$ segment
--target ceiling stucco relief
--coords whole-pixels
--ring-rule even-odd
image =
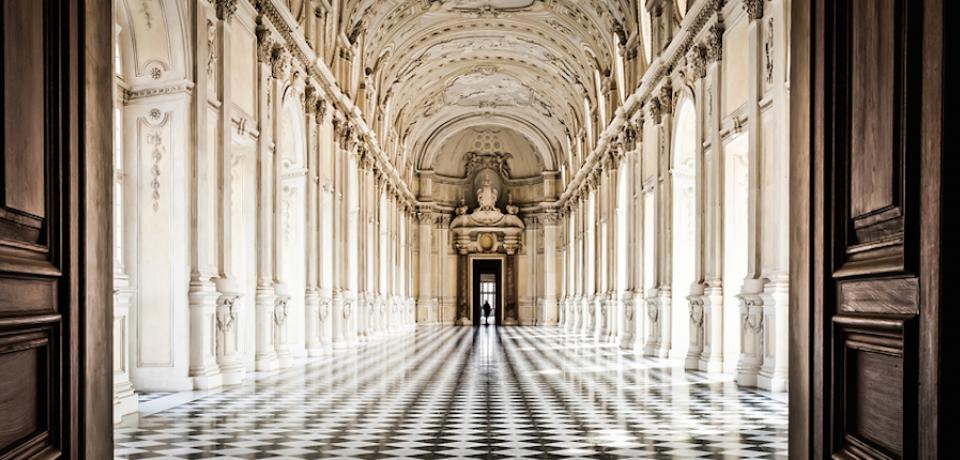
[[[445,90],[444,95],[445,103],[462,106],[476,107],[529,106],[535,103],[536,96],[533,90],[518,79],[512,76],[497,71],[492,68],[486,68],[478,72],[457,77],[451,83]]]
[[[563,159],[563,145],[570,145],[571,133],[583,132],[585,124],[591,122],[602,98],[595,78],[610,79],[615,61],[626,41],[623,30],[633,30],[637,15],[629,1],[611,0],[346,0],[344,19],[348,37],[363,33],[361,53],[370,79],[378,89],[378,103],[397,144],[412,157],[417,169],[443,169],[442,164],[465,161],[466,148],[447,148],[452,142],[477,129],[497,129],[501,138],[522,139],[522,152],[508,149],[512,171],[532,177],[544,171],[556,171]],[[599,89],[610,85],[602,80]]]
[[[537,0],[447,0],[441,2],[443,8],[453,11],[471,12],[476,11],[488,11],[492,12],[501,11],[520,11],[529,8],[535,4]]]

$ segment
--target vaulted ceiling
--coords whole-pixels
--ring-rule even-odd
[[[618,48],[626,41],[625,30],[636,30],[633,1],[611,0],[346,0],[341,16],[349,40],[360,40],[369,83],[377,89],[377,103],[392,133],[414,157],[417,169],[431,169],[448,141],[480,127],[508,132],[512,138],[522,138],[539,155],[543,170],[556,170],[570,139],[581,129],[597,108],[598,88],[611,74]]]

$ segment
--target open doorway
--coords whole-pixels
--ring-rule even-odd
[[[502,260],[482,259],[472,261],[472,311],[473,325],[478,326],[486,324],[493,325],[501,324],[503,296],[502,281]],[[489,303],[489,314],[484,310]]]

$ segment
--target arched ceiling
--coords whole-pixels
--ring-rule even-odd
[[[363,62],[367,63],[366,71],[378,91],[378,105],[387,117],[388,125],[415,158],[417,169],[431,169],[444,154],[445,141],[469,128],[494,127],[510,138],[522,139],[535,150],[543,169],[557,170],[566,140],[578,133],[597,105],[597,77],[609,77],[617,48],[626,41],[624,30],[634,30],[631,1],[619,0],[346,0],[342,18],[350,41],[362,40]]]
[[[494,153],[509,152],[506,162],[512,178],[519,179],[539,176],[544,169],[542,161],[536,152],[537,147],[527,138],[510,129],[504,129],[497,126],[477,124],[454,132],[440,143],[439,150],[444,153],[434,160],[430,158],[435,173],[442,176],[459,178],[465,176],[469,153]]]

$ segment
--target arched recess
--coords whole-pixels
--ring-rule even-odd
[[[192,59],[179,1],[173,0],[161,0],[146,2],[141,2],[134,0],[114,0],[114,16],[117,29],[116,44],[122,58],[120,62],[120,75],[128,87],[148,87],[156,84],[182,80],[188,77],[186,63]]]
[[[422,137],[423,141],[414,145],[414,151],[419,153],[416,164],[419,169],[431,169],[437,155],[442,154],[437,147],[443,145],[446,140],[465,129],[469,129],[478,125],[488,126],[515,131],[528,140],[540,155],[543,162],[545,171],[556,171],[557,159],[556,150],[546,134],[533,122],[500,113],[489,117],[475,114],[467,114],[445,122],[441,124],[431,125],[421,132],[432,134]]]
[[[618,298],[623,299],[628,289],[632,287],[630,283],[631,272],[630,267],[630,257],[633,253],[631,241],[635,239],[635,234],[630,234],[632,214],[632,172],[629,164],[625,159],[619,168],[616,195],[616,226],[615,233],[616,239],[615,243],[616,285]],[[621,334],[620,341],[625,344],[632,344],[635,334],[633,317],[635,310],[631,307],[623,309],[624,313],[617,318],[617,329]]]
[[[673,310],[672,335],[672,354],[675,358],[685,356],[689,343],[689,304],[687,299],[691,284],[696,281],[697,241],[695,230],[696,214],[696,157],[698,137],[697,130],[696,110],[691,98],[684,98],[678,107],[673,138],[672,160],[671,165],[672,192],[671,227],[672,231],[671,266],[672,306]]]
[[[632,215],[631,205],[632,201],[631,192],[631,179],[630,168],[626,166],[621,166],[617,183],[616,200],[616,219],[617,224],[616,233],[616,262],[617,285],[619,293],[623,293],[628,286],[628,276],[629,258],[632,253],[629,248],[629,241],[635,236],[628,233],[630,228],[629,222]]]
[[[304,112],[294,91],[289,91],[281,108],[277,143],[278,165],[278,251],[276,260],[278,280],[284,284],[290,297],[286,306],[286,316],[292,320],[275,319],[286,336],[285,344],[295,353],[303,351],[305,345],[303,323],[305,312],[306,266],[306,178],[307,170],[305,140]]]
[[[748,227],[749,217],[748,204],[749,184],[748,161],[748,133],[741,133],[723,146],[723,274],[722,278],[723,294],[723,369],[725,373],[735,373],[741,348],[741,318],[739,293],[748,270]]]

